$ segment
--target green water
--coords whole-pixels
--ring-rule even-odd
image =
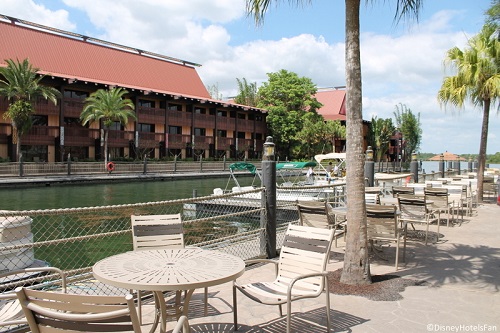
[[[147,202],[191,198],[195,189],[198,196],[210,195],[215,187],[225,189],[229,178],[209,178],[205,177],[200,179],[152,181],[133,181],[126,183],[67,185],[63,185],[28,188],[12,188],[0,189],[0,210],[25,210],[88,207]],[[241,177],[237,179],[241,186],[250,185],[255,180],[251,177]],[[234,186],[234,182],[229,182],[229,189]],[[254,185],[260,186],[260,183]]]

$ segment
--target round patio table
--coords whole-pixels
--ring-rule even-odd
[[[101,260],[93,266],[93,275],[97,280],[120,288],[151,291],[155,294],[156,305],[161,317],[161,332],[166,332],[167,308],[162,293],[166,291],[187,291],[182,308],[183,314],[187,316],[190,298],[195,289],[208,287],[233,281],[244,273],[245,269],[244,261],[238,257],[218,251],[205,250],[198,248],[184,248],[182,249],[165,249],[132,251],[112,256]],[[160,319],[156,316],[153,330]]]

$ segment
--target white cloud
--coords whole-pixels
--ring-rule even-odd
[[[1,0],[0,13],[67,30],[74,31],[82,16],[87,16],[93,26],[78,26],[76,32],[122,44],[175,57],[202,64],[198,71],[205,85],[217,85],[224,97],[234,96],[237,92],[236,78],[259,84],[267,80],[267,73],[284,69],[312,79],[318,87],[339,86],[345,84],[344,43],[328,44],[321,35],[302,34],[275,40],[255,40],[238,45],[231,45],[232,23],[243,20],[245,15],[245,0],[195,0],[185,1],[171,0],[115,1],[61,0],[69,7],[65,9],[51,10],[30,0]],[[473,153],[478,151],[482,114],[470,107],[459,115],[445,112],[438,104],[436,95],[444,76],[442,63],[446,51],[454,46],[464,47],[467,38],[476,33],[457,30],[455,22],[465,18],[466,13],[454,11],[440,11],[428,20],[412,27],[406,31],[399,31],[390,35],[366,32],[361,35],[364,119],[370,120],[373,115],[392,119],[396,104],[403,103],[415,113],[420,113],[423,132],[422,151],[431,152],[452,151],[456,153]],[[488,154],[500,150],[500,130],[499,117],[491,115]]]
[[[6,15],[28,21],[36,22],[36,23],[65,30],[73,31],[75,28],[75,24],[69,21],[69,15],[68,11],[62,9],[56,10],[50,10],[43,5],[37,4],[32,0],[2,0],[0,3],[0,13]]]

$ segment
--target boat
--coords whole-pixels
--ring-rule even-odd
[[[297,162],[292,161],[288,162],[276,163],[277,177],[281,180],[277,184],[276,196],[278,201],[295,201],[299,200],[308,201],[313,201],[324,200],[327,195],[324,188],[314,188],[314,186],[321,186],[328,185],[326,181],[315,181],[313,176],[307,178],[307,173],[304,169],[309,168],[313,168],[317,166],[317,162]],[[213,195],[218,195],[231,193],[239,195],[235,199],[249,199],[256,200],[260,203],[262,193],[258,192],[239,194],[242,192],[254,190],[262,185],[262,176],[261,171],[256,168],[256,166],[248,162],[238,162],[230,165],[229,168],[230,174],[228,182],[225,189],[217,188],[213,190]],[[237,176],[242,174],[235,171],[247,171],[254,175],[254,179],[251,186],[241,186]],[[257,179],[260,183],[256,184]],[[232,182],[233,186],[229,186]]]

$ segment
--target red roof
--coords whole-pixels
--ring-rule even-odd
[[[133,89],[193,97],[199,97],[205,99],[210,99],[210,95],[195,69],[190,66],[151,57],[107,46],[100,45],[79,39],[6,22],[0,21],[0,66],[5,66],[5,59],[21,60],[28,58],[35,68],[39,68],[41,73],[69,79],[76,79],[80,81],[112,85]]]
[[[318,101],[324,105],[318,111],[319,114],[322,115],[325,120],[346,120],[346,112],[345,103],[346,91],[332,88],[330,89],[318,90],[315,96]]]

